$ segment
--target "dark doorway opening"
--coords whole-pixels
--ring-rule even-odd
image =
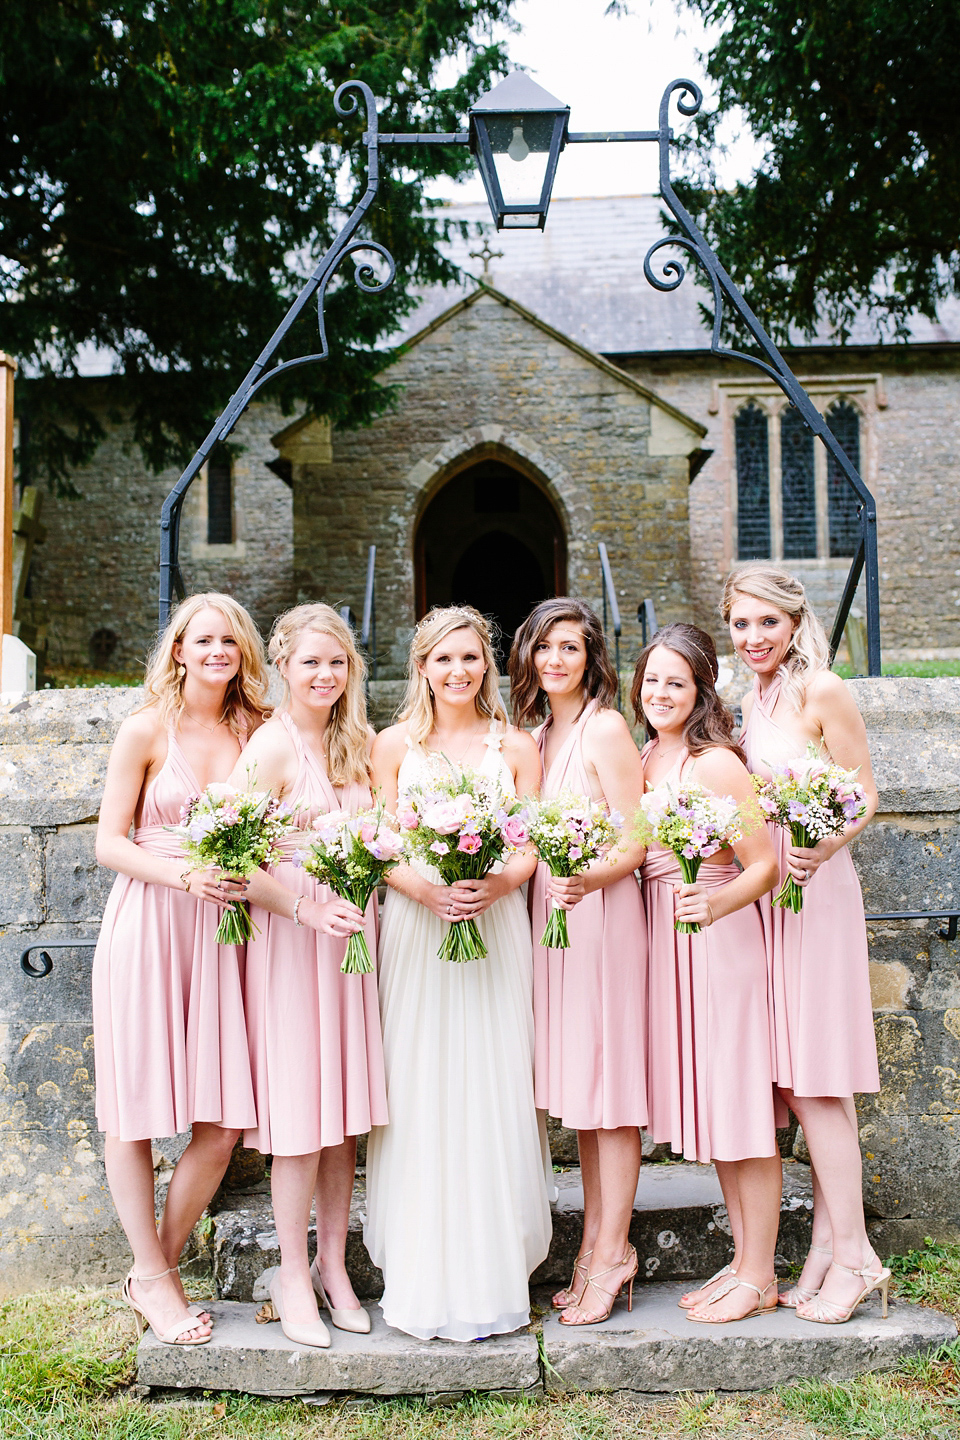
[[[495,622],[501,636],[500,659],[504,660],[516,629],[533,607],[543,599],[566,591],[566,553],[562,523],[548,495],[524,474],[500,460],[484,460],[455,475],[428,504],[418,527],[415,545],[417,618],[436,605],[469,603]]]

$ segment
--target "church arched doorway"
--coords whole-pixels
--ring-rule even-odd
[[[508,653],[513,633],[535,604],[551,596],[564,593],[566,585],[566,548],[562,522],[549,496],[523,473],[503,461],[487,458],[459,472],[439,490],[427,506],[418,525],[415,542],[417,619],[421,618],[432,606],[469,603],[495,621],[501,633],[501,659]]]

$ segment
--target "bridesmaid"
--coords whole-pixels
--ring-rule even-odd
[[[783,879],[788,872],[804,890],[804,907],[797,913],[761,902],[767,931],[776,1084],[781,1098],[800,1121],[811,1156],[815,1203],[812,1245],[798,1283],[779,1298],[805,1319],[838,1324],[848,1319],[861,1299],[878,1287],[885,1295],[889,1276],[867,1239],[862,1202],[861,1154],[853,1094],[880,1089],[861,891],[848,846],[864,829],[878,806],[863,719],[843,681],[830,672],[827,640],[799,581],[774,564],[753,561],[734,570],[726,581],[721,607],[736,652],[755,675],[753,691],[744,698],[742,743],[752,770],[769,778],[770,764],[802,757],[810,741],[843,768],[857,769],[867,797],[867,812],[839,837],[823,839],[812,849],[793,847],[788,830],[770,825]]]
[[[348,936],[366,926],[372,954],[376,948],[375,896],[366,917],[350,902],[334,897],[293,862],[296,840],[289,841],[290,858],[250,878],[251,917],[259,930],[247,949],[247,1027],[258,1119],[248,1127],[245,1144],[273,1156],[270,1184],[282,1262],[270,1281],[271,1300],[286,1336],[297,1343],[327,1347],[331,1335],[318,1314],[318,1298],[337,1328],[359,1333],[370,1331],[370,1316],[360,1307],[345,1268],[345,1250],[356,1159],[356,1137],[387,1118],[376,977],[340,973]],[[370,738],[364,708],[364,665],[347,624],[326,604],[305,604],[277,618],[268,650],[284,682],[285,696],[279,712],[257,733],[235,772],[234,783],[267,790],[296,806],[293,822],[302,830],[321,814],[340,809],[353,813],[371,804],[367,760]],[[316,1200],[317,1255],[311,1267],[306,1246],[312,1197]]]
[[[771,840],[759,824],[730,850],[720,851],[702,864],[696,885],[684,885],[674,853],[655,844],[648,848],[643,866],[649,955],[647,1051],[651,1138],[700,1163],[714,1162],[728,1208],[735,1249],[732,1265],[680,1300],[690,1319],[713,1324],[736,1321],[777,1308],[774,1262],[781,1188],[781,1164],[776,1145],[766,993],[766,961],[762,921],[755,901],[776,882],[777,868]],[[697,627],[676,622],[659,630],[637,663],[631,696],[638,724],[642,719],[651,738],[642,753],[648,789],[691,782],[753,809],[752,782],[731,734],[733,721],[715,691],[718,663],[712,639]],[[700,934],[678,934],[674,919],[700,924]]]
[[[584,1192],[584,1230],[569,1289],[555,1295],[552,1302],[567,1325],[595,1324],[606,1319],[623,1284],[631,1285],[638,1268],[635,1248],[627,1242],[641,1162],[640,1127],[647,1124],[644,1034],[646,1001],[646,922],[635,872],[643,858],[643,847],[625,837],[613,854],[574,878],[553,877],[541,861],[534,876],[531,907],[534,939],[535,1104],[577,1131]],[[616,708],[617,681],[597,615],[580,599],[558,598],[540,603],[517,632],[509,664],[515,725],[522,727],[548,716],[534,733],[540,751],[545,799],[569,791],[607,802],[609,809],[633,817],[643,792],[643,767],[629,728]],[[535,943],[545,927],[551,902],[569,911],[570,950],[547,951]]]
[[[146,667],[146,704],[122,723],[111,753],[97,831],[96,858],[118,874],[105,909],[92,973],[97,1117],[105,1138],[105,1162],[109,1186],[135,1261],[123,1287],[124,1299],[164,1344],[199,1345],[211,1339],[208,1313],[187,1305],[177,1266],[185,1241],[220,1183],[237,1138],[256,1118],[244,1027],[242,950],[216,944],[220,907],[244,888],[209,871],[190,871],[171,827],[179,823],[182,804],[212,781],[223,781],[266,712],[266,674],[262,641],[245,609],[225,594],[198,594],[178,606]],[[160,1224],[156,1224],[151,1139],[192,1129],[192,1136],[172,1175]]]

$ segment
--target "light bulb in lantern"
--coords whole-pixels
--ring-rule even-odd
[[[513,137],[507,149],[507,155],[515,162],[519,163],[525,160],[530,152],[529,147],[524,138],[522,126],[518,125],[513,128]]]

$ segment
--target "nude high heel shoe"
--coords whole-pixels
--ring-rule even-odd
[[[559,1323],[568,1326],[581,1326],[601,1323],[609,1318],[615,1301],[626,1287],[628,1291],[628,1311],[632,1311],[632,1297],[634,1280],[638,1272],[638,1261],[635,1248],[630,1244],[622,1260],[615,1265],[588,1277],[583,1290],[575,1305],[567,1308],[579,1310],[584,1318],[569,1320],[565,1320],[563,1314],[559,1318]],[[605,1275],[615,1272],[630,1262],[632,1254],[633,1268],[622,1280],[616,1291],[612,1293],[604,1287],[600,1287],[596,1282]],[[599,1306],[596,1312],[591,1313],[583,1308],[583,1300],[587,1290],[592,1290],[599,1300]]]
[[[294,1343],[321,1348],[328,1348],[331,1343],[330,1333],[321,1318],[313,1322],[299,1324],[285,1321],[282,1302],[282,1291],[278,1269],[271,1280],[269,1288],[270,1299],[284,1335]]]
[[[198,1328],[197,1318],[189,1312],[182,1321],[176,1322],[162,1334],[154,1328],[140,1302],[133,1298],[131,1290],[131,1282],[147,1282],[159,1279],[170,1273],[170,1268],[154,1275],[137,1276],[132,1268],[124,1280],[121,1292],[122,1298],[134,1313],[139,1341],[146,1326],[153,1328],[155,1336],[161,1344],[185,1347],[208,1344],[212,1337],[211,1333],[192,1339],[183,1338],[191,1331]]]
[[[573,1270],[570,1286],[566,1289],[556,1293],[552,1298],[552,1307],[556,1310],[562,1310],[576,1304],[578,1298],[583,1292],[583,1286],[588,1278],[589,1270],[588,1262],[593,1253],[592,1249],[576,1259]],[[582,1273],[583,1283],[577,1289],[577,1279]]]
[[[322,1307],[328,1310],[333,1326],[349,1333],[366,1334],[371,1332],[371,1321],[368,1312],[359,1306],[355,1309],[344,1309],[332,1307],[328,1302],[320,1276],[316,1259],[311,1266],[310,1273],[314,1291]]]

